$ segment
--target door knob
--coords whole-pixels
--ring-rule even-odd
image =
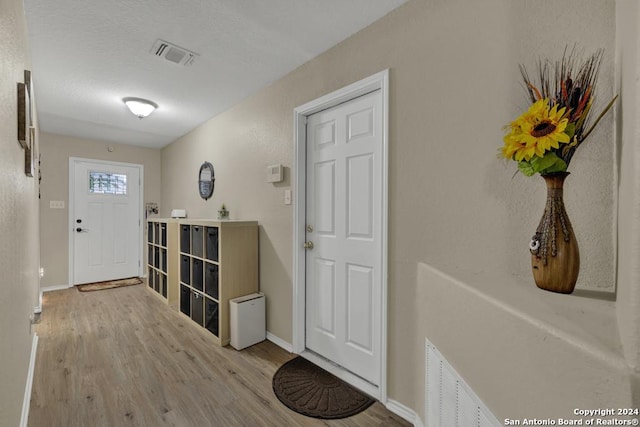
[[[313,249],[314,246],[313,243],[314,242],[308,241],[304,243],[303,247],[306,249]]]
[[[77,229],[76,227],[76,232],[80,233],[83,232],[87,232],[90,230],[78,227]]]

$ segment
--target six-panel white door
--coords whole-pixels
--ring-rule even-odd
[[[306,240],[314,245],[306,250],[306,347],[375,385],[379,385],[381,332],[382,203],[383,168],[382,159],[382,97],[380,89],[345,103],[307,117],[307,127]]]
[[[140,275],[140,169],[136,166],[132,166],[75,160],[73,161],[74,197],[72,209],[73,257],[73,272],[72,285],[131,277]]]

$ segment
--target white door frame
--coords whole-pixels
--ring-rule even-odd
[[[68,229],[69,237],[68,266],[69,288],[73,287],[75,282],[75,274],[74,265],[75,243],[73,230],[75,227],[75,175],[75,163],[86,162],[101,164],[108,166],[120,166],[136,168],[139,170],[139,175],[140,179],[139,186],[139,199],[138,214],[140,227],[139,228],[139,258],[138,276],[142,277],[143,273],[142,269],[143,247],[143,204],[144,196],[143,192],[144,184],[144,165],[138,164],[74,157],[69,157],[69,187],[68,210]]]
[[[342,379],[366,392],[386,404],[387,396],[387,330],[388,222],[388,142],[389,90],[389,70],[387,69],[294,109],[294,201],[293,282],[293,309],[292,318],[293,352],[303,356]],[[380,384],[375,386],[306,349],[305,342],[306,305],[305,292],[305,250],[303,246],[306,234],[306,117],[379,89],[381,90],[383,107],[382,140],[382,207],[382,262],[381,307]]]

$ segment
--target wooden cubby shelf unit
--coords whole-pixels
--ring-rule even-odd
[[[256,221],[179,220],[179,311],[210,332],[218,344],[224,346],[230,342],[229,321],[229,300],[241,296],[258,292],[258,226]]]
[[[177,307],[179,302],[178,285],[178,244],[179,228],[178,221],[173,219],[161,219],[151,218],[147,220],[147,237],[146,241],[147,251],[147,281],[148,287],[164,298],[169,305],[173,307]]]

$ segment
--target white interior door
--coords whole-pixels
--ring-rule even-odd
[[[131,277],[140,275],[140,234],[141,167],[136,165],[117,164],[77,160],[70,161],[73,197],[73,205],[70,212],[73,254],[73,270],[72,285]]]
[[[306,211],[306,347],[373,384],[378,385],[380,381],[382,274],[382,214],[383,210],[382,105],[381,89],[309,116],[307,120]]]

